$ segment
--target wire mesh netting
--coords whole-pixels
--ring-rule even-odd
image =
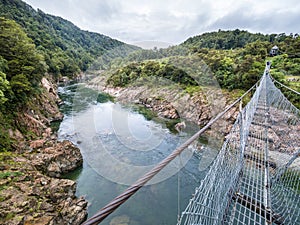
[[[299,138],[300,130],[300,111],[291,104],[274,84],[269,76],[267,68],[251,100],[240,113],[225,141],[218,155],[205,178],[196,189],[187,207],[182,213],[178,224],[190,225],[237,224],[300,224],[300,142]]]

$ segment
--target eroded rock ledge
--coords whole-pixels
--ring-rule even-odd
[[[87,218],[87,201],[82,197],[78,198],[75,196],[76,182],[66,179],[57,179],[64,174],[76,169],[82,165],[82,156],[78,148],[68,141],[58,142],[56,134],[49,127],[51,121],[62,120],[63,116],[59,111],[57,104],[60,101],[56,93],[56,86],[52,84],[51,79],[43,78],[42,83],[44,90],[41,95],[32,101],[30,105],[18,114],[15,122],[21,127],[30,132],[33,138],[28,138],[28,133],[23,133],[17,129],[8,131],[12,140],[14,141],[15,152],[4,152],[0,153],[0,224],[19,225],[79,225]]]
[[[65,141],[56,143],[52,142],[48,143],[45,143],[45,147],[39,149],[39,145],[35,145],[37,153],[27,156],[31,161],[32,165],[36,167],[40,171],[45,174],[51,177],[61,177],[62,175],[72,171],[81,166],[83,161],[82,156],[79,149],[75,146],[69,141],[65,140]],[[38,140],[34,142],[36,143],[38,142],[43,144],[44,140]]]
[[[22,224],[38,224],[42,225],[67,224],[80,224],[86,219],[87,213],[87,202],[82,198],[76,198],[75,195],[76,184],[73,180],[52,178],[43,174],[33,165],[32,160],[23,155],[8,153],[1,153],[0,156],[1,161],[0,172],[1,176],[0,183],[1,190],[0,195],[0,224],[9,224],[13,225]]]

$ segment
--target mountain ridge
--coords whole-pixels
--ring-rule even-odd
[[[92,62],[104,53],[118,47],[118,53],[121,57],[140,48],[124,43],[120,41],[99,33],[82,30],[71,22],[60,17],[44,13],[41,9],[36,10],[26,3],[20,0],[0,0],[0,16],[14,20],[22,26],[28,37],[32,39],[38,50],[43,53],[46,62],[49,68],[47,71],[57,76],[62,74],[71,76],[80,72],[88,69]]]

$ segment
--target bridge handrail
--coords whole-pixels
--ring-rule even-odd
[[[289,90],[299,95],[300,95],[300,93],[295,90],[294,90],[291,88],[281,83],[274,78],[270,75],[270,76],[273,81],[274,82],[279,84],[280,86],[284,87]]]
[[[215,117],[211,120],[201,129],[185,142],[177,148],[168,156],[139,179],[132,185],[128,188],[121,194],[116,197],[109,203],[98,211],[95,215],[86,220],[82,225],[94,225],[99,223],[105,219],[109,215],[113,212],[121,205],[124,203],[141,188],[158,173],[174,159],[179,155],[193,142],[202,134],[212,125],[218,120],[222,117],[234,106],[238,103],[252,90],[257,87],[260,81],[260,80],[248,90],[240,97],[237,99],[230,105]]]

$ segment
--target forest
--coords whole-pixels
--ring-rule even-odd
[[[49,15],[38,9],[37,11],[30,6],[20,0],[0,0],[0,16],[16,21],[22,28],[29,38],[33,40],[37,50],[43,56],[47,66],[47,72],[57,76],[63,75],[72,77],[81,71],[85,71],[91,64],[91,63],[105,52],[113,49],[118,48],[118,54],[121,56],[126,53],[138,49],[137,47],[129,45],[101,34],[81,30],[70,22],[59,17],[55,16]]]
[[[175,59],[185,61],[187,67],[191,66],[189,63],[190,59],[197,57],[207,65],[216,78],[221,87],[230,90],[237,89],[248,90],[260,77],[264,70],[267,59],[272,62],[272,75],[277,79],[288,84],[288,77],[299,76],[300,72],[300,37],[296,34],[278,34],[264,35],[259,33],[255,34],[245,31],[241,31],[237,29],[232,31],[222,31],[207,33],[191,38],[179,45],[170,47],[166,49],[140,50],[133,52],[122,61],[126,66],[122,69],[117,69],[109,80],[109,84],[116,86],[122,86],[127,83],[120,84],[118,76],[124,76],[124,69],[129,76],[128,67],[133,67],[134,64],[139,63],[139,67],[149,67],[156,62],[163,61],[169,61],[169,59]],[[279,47],[278,55],[271,57],[269,53],[271,49],[275,45]],[[152,66],[152,71],[148,74],[160,74],[161,68]],[[120,64],[119,60],[112,60],[110,68],[116,68],[116,64]],[[132,72],[136,72],[136,68],[133,68]],[[296,85],[291,83],[290,85]]]
[[[101,34],[81,30],[70,22],[59,17],[46,14],[40,10],[35,10],[30,6],[20,0],[1,0],[0,3],[0,113],[0,136],[1,142],[0,146],[2,151],[11,149],[11,142],[7,130],[12,127],[21,129],[15,121],[17,113],[25,110],[32,99],[38,98],[41,93],[40,84],[41,78],[46,74],[51,74],[54,79],[58,79],[62,76],[67,76],[72,79],[82,72],[86,71],[97,58],[110,51],[116,52],[119,57],[127,54],[132,51],[139,49],[138,47],[129,45]],[[106,58],[111,58],[116,57],[116,54],[109,54]]]

